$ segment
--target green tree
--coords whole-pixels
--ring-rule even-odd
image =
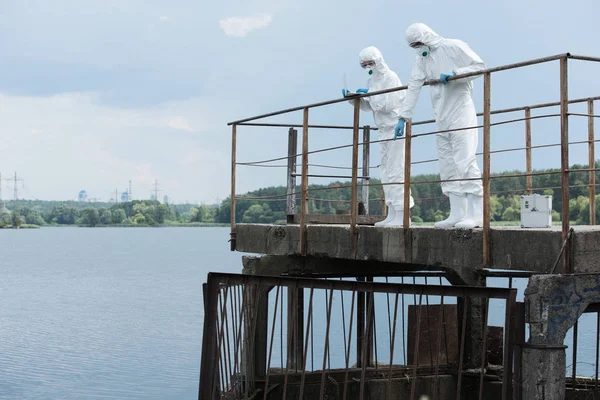
[[[12,215],[12,224],[13,228],[20,228],[23,222],[21,217],[17,212],[13,212]]]
[[[99,213],[97,209],[89,208],[82,210],[81,215],[81,224],[86,225],[91,227],[95,227],[100,221]]]
[[[100,214],[100,210],[99,213],[100,223],[104,225],[108,225],[112,223],[112,211],[107,209],[101,209],[103,210]]]
[[[124,210],[119,208],[120,209],[115,209],[111,211],[111,223],[114,224],[121,224],[126,219],[126,215]]]

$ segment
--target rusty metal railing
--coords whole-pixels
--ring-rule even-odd
[[[205,286],[205,307],[199,392],[198,399],[258,399],[325,398],[329,395],[344,399],[381,398],[397,398],[418,399],[422,394],[434,399],[451,391],[459,398],[467,393],[474,398],[484,399],[484,391],[497,390],[498,399],[518,398],[520,365],[520,352],[514,352],[518,332],[525,329],[523,316],[519,317],[515,289],[455,286],[437,284],[424,284],[391,283],[326,279],[314,279],[211,273]]]
[[[568,91],[568,59],[595,62],[600,62],[600,58],[573,55],[565,53],[557,55],[488,69],[480,72],[456,76],[448,80],[460,79],[473,76],[483,75],[484,85],[484,110],[477,115],[483,116],[483,124],[476,128],[483,128],[483,158],[482,179],[484,190],[484,216],[482,260],[483,265],[491,265],[490,238],[490,180],[497,178],[526,177],[526,193],[533,193],[533,177],[549,174],[561,174],[561,223],[562,239],[566,239],[570,228],[569,213],[569,173],[569,145],[588,143],[588,168],[577,172],[589,172],[590,223],[595,224],[595,183],[594,123],[594,103],[600,96],[569,100]],[[231,249],[235,251],[236,201],[235,169],[239,165],[255,165],[278,161],[288,160],[288,190],[284,196],[270,196],[287,202],[288,222],[293,221],[293,216],[296,212],[296,197],[300,196],[299,222],[301,231],[300,240],[302,254],[306,254],[307,244],[306,227],[308,223],[309,177],[336,177],[332,175],[309,174],[309,155],[322,152],[346,148],[352,148],[352,176],[336,176],[350,180],[351,196],[349,223],[354,246],[356,242],[359,209],[358,204],[358,189],[362,190],[361,201],[363,214],[368,214],[369,168],[369,145],[383,141],[370,141],[369,133],[374,127],[359,127],[359,101],[355,101],[352,126],[328,125],[309,125],[309,110],[315,108],[348,101],[343,98],[278,111],[235,121],[228,124],[232,126],[232,160],[231,213]],[[498,110],[491,110],[491,78],[493,73],[556,61],[560,62],[560,101]],[[236,163],[236,140],[237,126],[290,127],[288,156],[249,163]],[[502,125],[520,121],[525,121],[525,148],[492,150],[490,144],[492,126]],[[491,153],[525,150],[526,164],[526,173],[494,177],[491,173]],[[351,129],[353,133],[352,144],[308,151],[309,129]],[[560,143],[548,145],[531,146],[531,120],[540,118],[560,118]],[[411,165],[437,160],[411,161],[412,139],[439,133],[439,131],[412,134],[412,126],[431,124],[433,120],[407,123],[405,138],[405,181],[386,184],[404,184],[405,197],[409,196],[411,184],[430,183],[435,181],[411,182],[410,177]],[[532,149],[553,146],[561,147],[561,166],[559,172],[534,172],[532,166]],[[588,141],[569,142],[569,116],[588,117]],[[252,122],[257,120],[289,113],[303,111],[303,125],[278,123],[274,124]],[[492,122],[490,116],[523,111],[525,117],[506,121]],[[531,116],[532,110],[560,106],[560,113]],[[587,113],[569,113],[569,104],[588,103]],[[572,272],[568,245],[562,259],[562,272]],[[298,192],[295,184],[296,158],[301,156],[301,184]],[[297,143],[297,134],[292,133],[298,127],[302,127],[302,151],[298,154],[291,142]],[[406,86],[359,95],[354,98],[368,97],[395,91],[406,90]],[[359,146],[363,146],[363,159],[362,174],[358,174]],[[408,230],[410,210],[407,206],[404,210],[404,229]],[[439,79],[424,83],[430,85],[440,84]],[[359,141],[359,131],[363,130],[363,141]],[[326,188],[310,190],[330,190]]]

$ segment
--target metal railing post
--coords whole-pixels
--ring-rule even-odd
[[[483,264],[487,266],[491,264],[490,231],[490,142],[491,120],[491,73],[488,72],[484,74],[484,124],[483,137],[484,142],[483,169]]]
[[[589,173],[589,191],[590,225],[596,225],[595,198],[595,176],[596,172],[592,170],[595,169],[595,159],[594,126],[594,102],[590,99],[588,102],[588,124],[589,158],[589,169],[591,170]]]
[[[230,250],[235,252],[236,246],[236,201],[235,197],[236,179],[236,150],[237,130],[237,126],[235,123],[232,127],[232,140],[231,173],[231,202],[230,221],[231,225],[230,240]]]
[[[308,211],[308,132],[308,128],[309,108],[304,108],[303,117],[303,127],[302,150],[302,174],[301,183],[302,189],[301,200],[300,223],[300,252],[303,256],[307,254],[307,239],[306,218]]]
[[[370,125],[363,126],[363,156],[362,175],[363,177],[361,181],[362,185],[368,185],[370,181],[370,169],[369,165],[370,161]],[[365,215],[369,215],[369,186],[362,186],[362,200],[364,207],[364,211]]]
[[[528,174],[526,178],[527,190],[527,194],[532,194],[533,183],[532,168],[532,154],[531,145],[532,147],[531,138],[531,112],[530,108],[525,108],[525,114],[526,122],[525,120],[526,128],[526,173]]]
[[[353,127],[352,163],[351,202],[351,220],[350,229],[352,245],[352,250],[356,255],[357,247],[357,239],[358,233],[357,229],[358,195],[357,181],[358,175],[358,154],[359,132],[360,103],[360,99],[355,99],[354,104]]]
[[[407,121],[405,128],[405,154],[404,177],[404,183],[403,214],[403,229],[409,229],[410,223],[410,186],[411,164],[411,155],[412,133],[412,125],[410,121]],[[405,246],[409,247],[408,241],[405,241]]]
[[[570,227],[569,214],[569,153],[568,110],[568,58],[565,56],[560,59],[560,94],[561,134],[561,194],[562,208],[561,212],[562,226],[562,241],[566,239]],[[563,272],[570,273],[570,247],[567,243],[563,257]]]
[[[297,130],[291,127],[288,132],[288,148],[287,171],[287,201],[286,205],[287,223],[289,224],[294,222],[294,216],[296,212],[296,178],[297,156],[296,158],[297,150]]]

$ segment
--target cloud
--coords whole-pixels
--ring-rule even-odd
[[[161,22],[170,22],[171,20],[172,19],[167,16],[160,16],[159,19]]]
[[[223,117],[214,110],[203,112],[214,99],[192,98],[182,101],[164,103],[156,107],[123,109],[103,104],[97,94],[81,92],[44,97],[11,96],[0,93],[0,125],[5,133],[0,145],[3,156],[0,160],[0,171],[16,171],[24,179],[28,189],[23,192],[24,198],[57,199],[72,199],[80,189],[86,189],[91,197],[106,200],[114,196],[114,189],[124,190],[131,179],[135,199],[148,198],[156,177],[163,193],[181,201],[210,202],[226,196],[229,191],[229,136],[220,133],[229,132],[223,125]],[[193,135],[173,135],[173,128],[197,133]]]
[[[180,116],[176,116],[168,120],[167,126],[174,129],[187,131],[190,132],[194,132],[194,130],[190,125],[189,123],[184,117]]]
[[[243,17],[231,17],[219,20],[220,28],[224,31],[227,36],[240,37],[244,37],[253,30],[264,28],[268,26],[272,20],[272,16],[267,14],[260,14],[262,15]]]

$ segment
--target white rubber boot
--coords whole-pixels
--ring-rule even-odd
[[[377,227],[385,226],[387,223],[394,219],[395,215],[395,211],[393,207],[389,206],[388,207],[388,212],[386,218],[382,221],[375,223],[374,225]]]
[[[456,223],[455,227],[462,229],[469,229],[483,226],[483,196],[474,195],[469,193],[467,196],[468,206],[468,210],[466,218],[462,221]]]
[[[403,226],[404,218],[404,209],[402,208],[398,208],[396,209],[395,210],[395,217],[389,222],[384,225],[386,227],[401,227]],[[410,224],[410,217],[409,219],[409,226]]]
[[[467,212],[467,198],[462,194],[448,193],[450,204],[450,214],[448,218],[442,221],[435,223],[435,228],[446,229],[454,227],[456,223],[465,220]]]

